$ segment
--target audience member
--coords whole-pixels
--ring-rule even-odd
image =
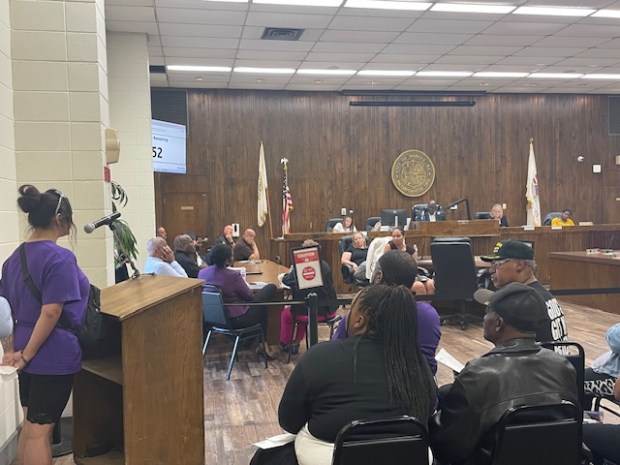
[[[563,227],[570,226],[575,226],[574,222],[571,218],[573,212],[569,209],[564,209],[562,212],[560,217],[556,217],[552,218],[551,222],[551,226],[559,226]]]
[[[215,239],[215,244],[225,244],[232,248],[234,247],[235,243],[233,236],[233,229],[232,225],[226,225],[223,229],[223,234]]]
[[[213,247],[211,257],[212,265],[199,271],[198,278],[204,279],[206,284],[215,286],[221,290],[224,303],[237,303],[241,305],[226,306],[225,308],[230,318],[231,325],[235,328],[242,328],[260,324],[266,338],[268,326],[268,315],[266,306],[249,306],[244,304],[250,302],[266,302],[273,299],[277,290],[275,284],[268,284],[254,294],[239,272],[228,268],[232,263],[232,250],[227,244],[218,244]],[[257,347],[257,355],[272,361],[274,354],[269,348],[265,340],[262,346]]]
[[[405,286],[371,286],[365,288],[354,298],[348,325],[349,339],[326,342],[313,346],[299,361],[287,383],[278,410],[280,425],[287,431],[297,434],[295,441],[295,454],[300,465],[331,465],[334,441],[339,431],[352,420],[382,418],[404,415],[416,417],[425,425],[435,405],[436,389],[432,375],[419,349],[415,298]]]
[[[575,370],[567,358],[541,347],[534,339],[538,327],[546,322],[547,316],[545,300],[534,289],[521,283],[510,283],[495,293],[485,289],[477,290],[475,299],[487,306],[483,325],[484,337],[496,347],[481,357],[470,361],[458,375],[446,394],[440,400],[440,408],[429,424],[430,440],[435,457],[441,463],[465,462],[469,465],[490,465],[494,440],[495,426],[503,414],[512,407],[523,404],[530,405],[558,403],[565,399],[578,405]]]
[[[58,239],[75,232],[70,201],[61,191],[51,189],[42,193],[33,185],[22,185],[18,191],[20,195],[17,202],[21,210],[28,214],[28,222],[31,228],[31,234],[24,244],[25,258],[32,285],[40,292],[36,297],[25,281],[20,256],[20,249],[15,250],[3,264],[0,285],[0,293],[10,304],[14,320],[12,348],[3,355],[2,365],[9,365],[18,369],[19,397],[24,419],[19,434],[17,449],[17,463],[27,465],[52,464],[51,439],[55,424],[59,421],[71,394],[75,374],[81,370],[82,351],[75,333],[62,328],[57,324],[62,313],[69,323],[78,329],[83,320],[89,297],[89,281],[78,265],[75,255],[69,250],[57,244]],[[16,408],[12,405],[11,410],[16,413]]]
[[[339,222],[333,227],[332,232],[337,233],[345,233],[356,232],[357,230],[353,223],[353,220],[351,216],[345,216],[342,222]]]
[[[537,279],[534,273],[536,266],[533,249],[526,243],[514,240],[506,240],[497,243],[491,255],[480,257],[484,261],[490,262],[491,279],[497,290],[511,283],[522,283],[528,285],[541,295],[546,302],[547,312],[547,320],[545,324],[541,325],[536,334],[536,340],[540,342],[555,341],[564,341],[568,340],[567,328],[563,312],[558,302],[547,289],[543,287]]]
[[[341,257],[341,264],[348,267],[351,273],[354,277],[356,281],[365,281],[366,277],[366,261],[368,250],[364,236],[360,232],[353,233],[351,245],[343,253]]]
[[[599,357],[593,362],[592,367],[585,370],[585,379],[584,392],[586,399],[584,410],[590,410],[592,401],[594,397],[602,397],[613,398],[614,394],[614,384],[617,384],[615,379],[620,378],[620,322],[609,328],[604,336],[610,349],[610,350]]]
[[[242,237],[238,240],[234,246],[233,251],[235,261],[250,260],[260,260],[260,254],[257,245],[255,241],[256,234],[254,230],[250,229],[246,229]]]
[[[620,424],[583,423],[583,441],[591,451],[596,465],[605,465],[620,464]],[[620,377],[615,381],[615,399],[620,401]]]
[[[174,256],[179,265],[184,269],[188,277],[193,278],[197,278],[199,270],[199,267],[196,261],[196,255],[195,242],[188,234],[182,234],[175,237],[173,244],[174,250]]]
[[[308,311],[306,305],[286,305],[281,314],[280,339],[280,346],[283,351],[289,351],[289,344],[294,344],[290,351],[297,353],[300,341],[304,339],[306,334],[306,325],[308,320],[307,313]],[[333,284],[332,273],[328,264],[325,260],[321,260],[321,273],[323,281],[323,287],[301,290],[298,287],[295,272],[292,270],[282,276],[281,280],[283,284],[291,288],[293,300],[304,300],[310,292],[315,292],[320,300],[336,300],[337,296]],[[338,308],[337,303],[324,306],[320,306],[318,310],[318,320],[323,321],[328,320],[334,317]],[[291,335],[292,335],[295,318],[300,321],[305,323],[298,325],[295,341],[292,341]],[[308,239],[302,243],[303,247],[319,246],[318,242]]]
[[[156,231],[156,236],[159,237],[163,238],[166,242],[167,240],[167,233],[166,229],[162,226],[159,226]]]
[[[388,251],[379,260],[373,283],[391,286],[403,285],[411,289],[417,275],[417,266],[411,255],[401,251]],[[417,301],[416,308],[418,327],[417,338],[419,342],[421,351],[426,359],[433,374],[437,371],[436,351],[441,337],[440,319],[436,310],[429,302]],[[345,316],[336,329],[333,339],[343,339],[347,337],[347,316]]]
[[[191,238],[194,249],[194,256],[196,260],[197,265],[201,268],[207,266],[199,250],[201,247],[205,246],[208,241],[208,238],[203,238],[196,235],[192,230],[188,230],[182,233],[187,235]]]
[[[507,219],[504,215],[504,213],[503,208],[501,204],[494,204],[490,212],[491,216],[491,218],[495,219],[499,221],[500,227],[508,227],[508,223]]]
[[[429,222],[444,221],[445,219],[445,214],[439,209],[436,201],[431,199],[428,203],[427,208],[423,211],[419,221],[425,221]]]
[[[391,250],[398,250],[403,251],[411,255],[417,263],[418,258],[417,247],[411,247],[406,245],[403,231],[399,228],[393,228],[392,233],[392,240],[387,243],[384,248],[384,253],[385,253]],[[425,295],[434,294],[435,292],[434,280],[424,276],[418,276],[412,287],[413,292],[418,295]]]
[[[167,244],[164,238],[158,236],[149,240],[146,245],[148,256],[145,262],[144,271],[146,273],[151,273],[157,275],[164,275],[180,277],[187,277],[187,273],[179,263],[175,259],[173,251]]]

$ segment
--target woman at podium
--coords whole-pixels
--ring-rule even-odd
[[[89,295],[89,281],[79,267],[75,255],[69,250],[57,245],[57,240],[75,230],[70,202],[62,192],[52,189],[42,193],[33,185],[24,185],[19,188],[18,204],[21,210],[28,214],[28,221],[32,229],[30,237],[4,262],[0,284],[0,292],[10,303],[15,324],[13,350],[4,355],[2,364],[15,367],[18,371],[20,402],[23,408],[25,420],[19,436],[17,457],[20,464],[37,465],[49,464],[52,460],[51,439],[53,428],[59,420],[71,393],[74,374],[80,370],[82,353],[76,335],[58,324],[61,313],[75,329],[81,325],[85,312]]]

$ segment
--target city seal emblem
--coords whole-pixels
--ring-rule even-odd
[[[434,183],[435,177],[435,168],[429,157],[423,152],[419,150],[406,150],[397,157],[392,166],[391,175],[392,181],[397,190],[406,196],[411,197],[419,197],[426,193]]]

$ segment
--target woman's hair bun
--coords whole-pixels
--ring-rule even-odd
[[[29,213],[39,207],[41,202],[41,194],[37,188],[32,185],[26,184],[19,187],[18,192],[22,195],[18,200],[18,205],[24,212]]]

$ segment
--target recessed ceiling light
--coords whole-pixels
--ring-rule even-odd
[[[236,3],[248,3],[248,0],[203,0],[201,1],[212,2],[219,2]]]
[[[330,69],[298,69],[296,74],[309,75],[352,75],[356,73],[356,70]]]
[[[472,72],[462,71],[419,71],[416,76],[421,77],[467,77],[472,75]]]
[[[316,79],[318,80],[314,80],[314,84],[321,84],[324,82],[321,80]]]
[[[246,67],[235,67],[233,71],[235,72],[242,73],[268,74],[292,74],[296,71],[291,68],[268,68]]]
[[[257,84],[258,83],[261,83],[265,81],[263,80],[265,79],[260,78],[256,79]]]
[[[446,3],[437,3],[429,10],[436,12],[452,12],[494,14],[505,14],[509,13],[515,9],[515,6],[490,5],[478,4],[468,4]]]
[[[591,74],[587,74],[582,76],[583,79],[591,79],[610,80],[620,80],[620,74],[612,74],[598,73],[595,73]]]
[[[203,77],[199,76],[194,79],[197,81],[203,81],[204,79]]]
[[[354,8],[377,9],[399,10],[418,11],[426,11],[433,3],[419,2],[395,1],[367,0],[348,0],[343,7]]]
[[[277,5],[300,6],[323,7],[340,7],[343,0],[253,0],[252,3],[255,4],[268,4]]]
[[[597,10],[582,8],[566,8],[544,7],[518,7],[512,14],[534,15],[557,16],[569,16],[582,17],[589,16]]]
[[[478,72],[473,75],[473,77],[486,78],[519,78],[524,77],[528,75],[528,73],[518,72]]]
[[[179,71],[202,72],[230,72],[232,68],[231,67],[211,66],[202,66],[180,65],[166,65],[167,70],[172,71]]]
[[[593,14],[592,13],[592,17],[597,17],[616,18],[620,18],[620,10],[611,10],[601,9],[603,10],[599,10]]]
[[[579,78],[583,76],[583,74],[575,73],[532,73],[527,76],[529,78],[556,79],[572,79]]]
[[[405,77],[409,77],[414,75],[416,71],[397,70],[393,71],[385,70],[361,70],[356,74],[364,76],[393,76],[397,77],[401,76]]]

